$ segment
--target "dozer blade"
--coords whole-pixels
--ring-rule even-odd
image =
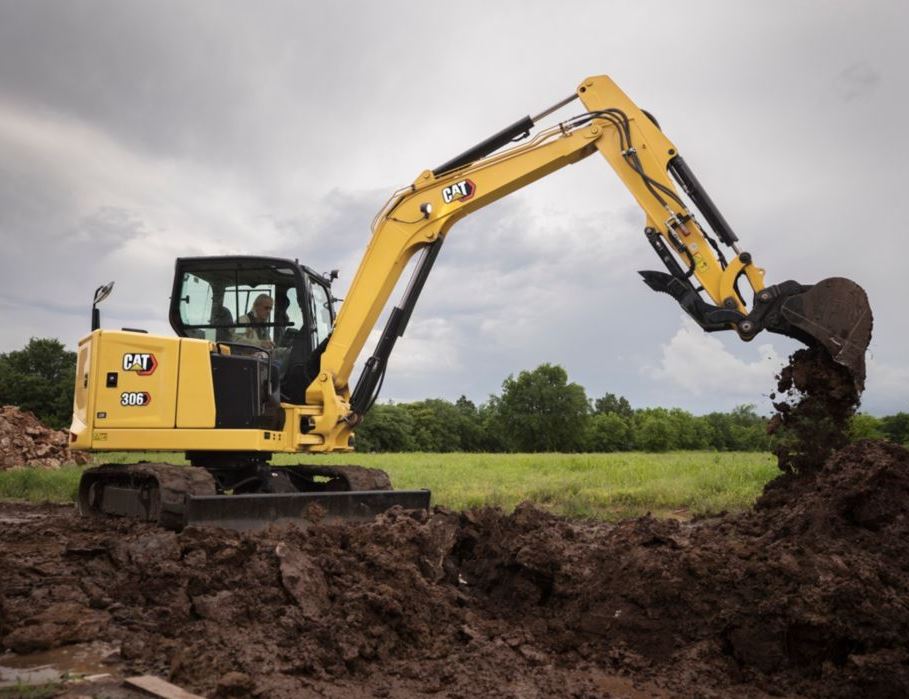
[[[407,509],[429,509],[431,494],[429,490],[391,490],[387,476],[382,472],[356,467],[286,468],[300,474],[309,473],[334,477],[329,487],[354,487],[358,490],[325,490],[317,492],[294,492],[218,495],[215,479],[209,472],[201,468],[158,463],[141,463],[125,465],[105,465],[84,471],[79,485],[78,510],[84,516],[117,516],[155,524],[178,531],[189,526],[207,526],[244,530],[264,528],[275,522],[292,521],[302,525],[343,520],[367,520],[395,506]]]
[[[814,340],[824,346],[835,361],[849,369],[859,390],[864,389],[865,375],[865,352],[870,342],[873,322],[872,312],[865,290],[850,279],[835,277],[820,281],[803,292],[788,297],[783,302],[780,310],[784,319],[797,330],[783,333],[803,341]]]
[[[292,521],[299,523],[367,520],[397,505],[405,509],[429,509],[431,494],[429,490],[418,490],[410,491],[394,490],[390,491],[350,491],[342,492],[191,496],[187,498],[182,526],[211,526],[239,530],[249,530],[263,528],[277,522]]]

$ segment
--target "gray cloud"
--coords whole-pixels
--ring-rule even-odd
[[[110,249],[122,246],[129,241],[148,235],[143,223],[135,213],[123,208],[110,206],[104,206],[85,216],[65,238],[67,244],[71,246],[88,244],[105,249]]]
[[[904,43],[898,33],[909,13],[903,2],[808,2],[785,6],[700,1],[674,5],[645,1],[626,7],[580,2],[545,4],[462,2],[458,6],[402,3],[319,5],[284,2],[0,2],[0,306],[4,314],[0,351],[18,348],[31,336],[58,336],[72,347],[87,328],[90,297],[97,284],[116,278],[118,288],[104,307],[105,322],[168,333],[166,311],[175,256],[250,252],[295,257],[320,271],[341,267],[338,295],[343,296],[369,238],[369,223],[392,190],[512,121],[564,97],[585,75],[608,72],[659,119],[773,283],[789,277],[809,283],[831,275],[851,276],[867,287],[877,315],[865,407],[877,413],[909,408],[904,352],[909,334],[902,305],[909,288],[902,266],[901,198],[909,146],[903,132],[907,114]],[[545,361],[561,363],[593,395],[620,392],[637,404],[675,404],[698,412],[731,407],[759,391],[769,346],[779,358],[793,349],[785,339],[767,336],[748,346],[729,336],[696,336],[669,297],[649,293],[634,271],[660,267],[641,235],[642,216],[598,154],[513,195],[455,225],[388,374],[384,397],[400,399],[466,394],[477,401],[497,390],[506,375]]]
[[[839,73],[836,80],[837,88],[843,99],[847,102],[866,95],[878,86],[881,80],[881,75],[874,67],[865,62],[858,62],[847,67]]]

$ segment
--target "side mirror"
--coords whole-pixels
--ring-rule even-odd
[[[108,297],[112,291],[114,286],[114,282],[112,281],[107,284],[99,287],[95,290],[93,305],[97,305]]]
[[[92,308],[92,331],[96,330],[100,328],[100,314],[97,305],[106,299],[112,291],[114,286],[114,281],[112,281],[107,284],[100,286],[95,290]]]

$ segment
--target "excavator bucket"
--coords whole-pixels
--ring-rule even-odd
[[[849,279],[836,277],[822,280],[800,293],[793,294],[784,299],[780,307],[780,313],[784,321],[776,328],[768,325],[768,329],[788,335],[811,345],[819,343],[825,347],[835,361],[849,369],[859,390],[864,389],[865,375],[865,352],[870,342],[873,322],[872,314],[867,295],[863,288]]]

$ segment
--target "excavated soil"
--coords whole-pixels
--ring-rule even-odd
[[[835,362],[823,347],[796,350],[778,376],[777,390],[780,398],[773,403],[776,413],[768,424],[768,433],[775,436],[773,451],[778,459],[778,465],[785,474],[810,474],[823,466],[833,453],[848,444],[848,420],[855,414],[860,402],[860,393],[849,370],[844,366]],[[778,394],[771,394],[771,399],[776,399]]]
[[[55,430],[47,427],[31,412],[22,410],[15,406],[5,405],[0,407],[0,470],[27,466],[50,469],[58,468],[65,463],[88,464],[92,459],[86,452],[77,452],[67,449],[69,434],[66,430]]]
[[[771,485],[752,511],[686,523],[646,517],[613,525],[560,519],[527,505],[508,516],[492,508],[458,514],[439,509],[418,516],[394,510],[368,524],[279,527],[250,534],[196,529],[177,534],[126,522],[79,519],[70,507],[0,504],[0,645],[19,654],[90,641],[110,643],[116,673],[154,673],[204,696],[269,697],[765,697],[906,697],[909,685],[909,451],[886,443],[864,442],[839,450],[813,476],[783,477],[786,486]]]

